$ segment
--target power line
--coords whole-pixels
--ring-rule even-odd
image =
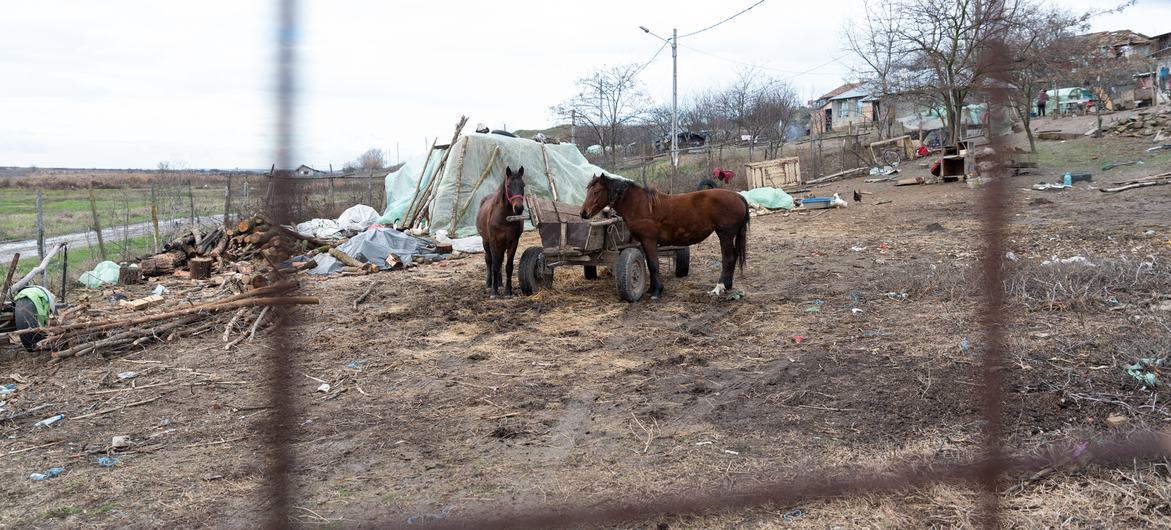
[[[834,63],[850,54],[846,53],[834,58],[827,62],[806,70],[798,72],[790,70],[786,70],[739,61],[725,57],[686,45],[680,44],[679,46],[701,54],[732,63],[759,69],[773,71],[781,73],[788,74],[791,79],[803,75],[808,75],[814,71]],[[823,75],[838,75],[827,73]]]
[[[690,33],[678,36],[681,37],[679,38],[692,36],[714,28],[737,17],[742,14],[756,7],[764,2],[766,0],[760,0],[755,3],[735,14],[710,26],[704,28]]]
[[[667,45],[667,43],[665,40],[664,43],[647,62],[638,67],[633,74],[632,77],[638,75],[646,68],[657,59],[657,58],[662,51]]]

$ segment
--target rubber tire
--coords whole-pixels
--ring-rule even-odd
[[[36,307],[32,300],[25,298],[15,301],[15,312],[14,319],[17,330],[40,327],[37,319],[38,315]],[[43,339],[45,335],[41,333],[31,333],[20,336],[21,343],[27,351],[33,351],[37,342]]]
[[[542,254],[544,250],[540,247],[528,247],[522,254],[518,266],[517,273],[519,286],[523,294],[531,296],[542,289],[546,289],[552,286],[552,276],[543,274],[542,268],[543,262]]]
[[[711,179],[703,179],[698,183],[697,190],[714,189],[719,187],[718,183]]]
[[[649,275],[647,270],[645,256],[639,247],[632,247],[621,250],[614,271],[616,287],[622,299],[629,302],[636,302],[642,298],[649,289]]]
[[[687,277],[689,273],[690,258],[689,247],[685,247],[675,251],[674,264],[675,276],[679,278]]]
[[[584,278],[588,280],[597,280],[598,276],[597,266],[583,266],[583,272]]]

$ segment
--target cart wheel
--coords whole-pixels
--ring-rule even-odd
[[[614,272],[616,285],[621,298],[629,302],[636,302],[648,291],[648,276],[645,257],[640,248],[631,247],[622,250],[618,257]]]
[[[689,272],[690,259],[689,254],[689,247],[684,247],[675,251],[674,262],[674,266],[675,276],[681,278],[688,276]]]
[[[519,262],[518,273],[518,280],[521,291],[526,295],[531,295],[541,290],[552,286],[552,274],[546,274],[544,266],[543,251],[542,247],[529,247],[523,252]]]
[[[883,151],[882,156],[882,161],[885,165],[889,166],[893,166],[898,163],[902,161],[902,151],[893,149],[888,149]]]
[[[584,271],[583,272],[584,278],[588,280],[594,280],[598,278],[597,266],[588,265],[583,267]]]
[[[37,319],[38,313],[35,305],[32,300],[25,298],[15,301],[15,313],[14,318],[16,329],[19,330],[39,327]],[[20,336],[21,343],[27,351],[33,351],[35,344],[45,337],[43,333],[31,333]]]
[[[713,189],[719,187],[715,181],[711,179],[703,179],[698,183],[697,190]]]

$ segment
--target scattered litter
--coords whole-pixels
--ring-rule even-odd
[[[137,377],[139,373],[132,371],[128,371],[126,372],[122,372],[117,374],[118,379],[124,381],[133,379]]]
[[[1125,416],[1116,414],[1111,414],[1105,419],[1105,423],[1112,428],[1116,428],[1121,427],[1125,425],[1129,422],[1129,418]]]
[[[331,387],[332,386],[327,383],[322,383],[317,389],[318,392],[322,392],[327,393],[330,391]]]
[[[1156,388],[1160,384],[1159,377],[1159,369],[1164,365],[1164,359],[1160,358],[1141,358],[1137,363],[1127,366],[1126,370],[1129,375],[1142,383],[1142,385],[1152,389]]]
[[[849,249],[854,252],[860,252],[864,251],[868,248],[867,247],[853,246]]]
[[[8,394],[14,392],[17,388],[15,384],[9,383],[8,384],[0,385],[0,395]]]
[[[714,443],[711,441],[702,441],[700,442],[696,442],[695,445],[698,446],[709,445]]]
[[[110,457],[101,457],[97,459],[97,463],[100,467],[109,468],[114,466],[120,464],[120,460]]]
[[[34,481],[42,481],[48,478],[52,478],[57,476],[64,472],[65,468],[63,467],[54,467],[49,469],[44,473],[32,473],[29,478]]]
[[[960,346],[961,353],[969,353],[971,349],[971,345],[967,338],[961,339]]]
[[[855,307],[860,304],[860,290],[856,289],[852,289],[847,293],[851,301],[851,306]]]
[[[155,296],[161,295],[167,292],[169,290],[165,286],[161,284],[157,284],[155,288],[150,293]]]
[[[1164,144],[1162,145],[1154,146],[1147,149],[1146,148],[1146,152],[1151,152],[1164,149],[1171,149],[1171,144]]]
[[[111,447],[117,449],[128,447],[132,444],[129,436],[113,436],[111,442]]]
[[[1007,260],[1014,262],[1018,261],[1018,258],[1014,252],[1010,251],[1008,251],[1005,256]]]
[[[1141,160],[1134,161],[1122,162],[1107,163],[1102,166],[1102,171],[1107,171],[1114,168],[1119,167],[1131,165],[1142,165],[1145,163]]]
[[[1050,266],[1060,264],[1078,264],[1090,267],[1096,266],[1084,256],[1074,256],[1063,259],[1059,259],[1055,256],[1051,256],[1050,260],[1046,260],[1041,263],[1042,266]]]
[[[354,360],[346,364],[344,368],[355,370],[360,370],[363,365],[365,365],[368,361],[364,359],[360,359],[358,360]]]
[[[802,509],[798,508],[785,512],[782,516],[783,521],[788,522],[793,522],[797,520],[802,518],[805,514]]]
[[[64,414],[57,414],[59,415],[52,416],[39,421],[34,424],[35,427],[41,427],[50,426],[55,423],[65,418]]]
[[[736,288],[725,292],[724,297],[725,300],[739,300],[745,297],[745,292],[740,289]]]
[[[802,344],[806,339],[806,337],[802,335],[796,335],[792,337],[794,343],[798,344]]]
[[[84,273],[80,276],[79,281],[92,289],[98,288],[104,284],[115,284],[118,279],[120,271],[120,267],[117,263],[110,261],[103,261],[96,265],[94,269]]]
[[[726,449],[725,448],[724,453],[732,455],[738,455],[741,454],[737,451],[732,450],[728,449]]]
[[[858,314],[863,312],[863,310],[859,308],[855,307],[851,309],[852,314]]]
[[[881,242],[878,247],[879,250],[885,250],[889,249],[889,245],[885,242]]]

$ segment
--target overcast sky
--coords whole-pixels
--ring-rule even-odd
[[[722,20],[757,1],[495,1],[396,1],[318,0],[301,3],[297,162],[334,169],[372,146],[387,150],[391,161],[421,154],[432,137],[447,141],[460,114],[495,128],[543,128],[557,123],[548,108],[574,94],[574,81],[597,66],[647,62],[664,43],[638,29],[641,25],[666,38],[674,26],[683,35]],[[163,2],[142,0],[8,2],[0,19],[0,166],[152,168],[162,161],[194,168],[266,168],[273,162],[274,1]],[[747,64],[790,81],[805,100],[838,86],[849,74],[852,60],[843,50],[840,28],[846,19],[857,14],[862,0],[767,0],[750,11],[712,30],[679,41],[679,81],[681,100],[700,90],[724,84]],[[1140,0],[1135,8],[1095,21],[1094,30],[1129,28],[1150,35],[1171,31],[1171,0]],[[640,75],[649,94],[658,101],[670,102],[671,66],[669,47]],[[1103,5],[1102,0],[1068,0],[1062,3],[1075,10]]]

